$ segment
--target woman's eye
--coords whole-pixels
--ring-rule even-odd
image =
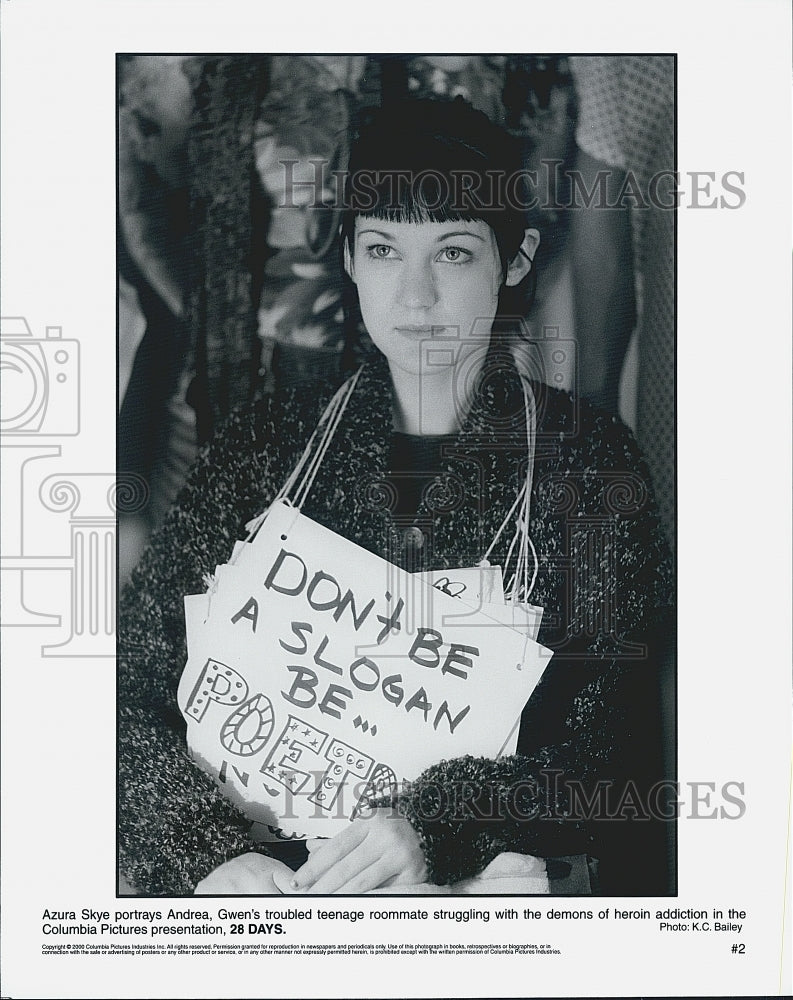
[[[373,245],[367,248],[369,256],[378,259],[386,260],[387,259],[391,259],[395,256],[394,253],[393,248],[387,245]]]
[[[438,258],[441,262],[445,262],[457,264],[467,261],[470,257],[470,252],[458,247],[445,247],[440,253]]]

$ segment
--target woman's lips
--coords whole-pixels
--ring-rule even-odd
[[[431,336],[439,333],[446,329],[446,325],[417,325],[409,324],[395,327],[396,332],[416,336]]]

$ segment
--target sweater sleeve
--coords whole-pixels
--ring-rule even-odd
[[[613,854],[622,834],[639,832],[643,842],[646,828],[633,821],[647,819],[648,775],[656,771],[651,744],[658,732],[651,709],[653,678],[613,664],[576,696],[576,706],[559,734],[558,742],[495,760],[468,756],[440,762],[427,769],[400,796],[395,805],[419,834],[431,882],[451,884],[481,872],[498,854],[507,851],[549,858],[584,853],[601,859]]]
[[[561,605],[554,607],[550,589],[537,585],[538,602],[559,611],[564,624],[550,643],[556,652],[545,676],[524,710],[517,754],[495,760],[467,756],[434,764],[402,792],[395,804],[419,834],[431,880],[443,885],[476,875],[503,850],[548,857],[585,853],[607,861],[611,871],[622,869],[629,892],[639,885],[657,890],[665,878],[663,823],[651,822],[659,807],[649,792],[663,775],[663,740],[660,677],[671,627],[672,594],[669,551],[652,500],[649,476],[630,431],[598,410],[582,408],[584,431],[579,448],[560,454],[555,472],[543,477],[535,492],[536,541],[547,550],[561,537],[568,546],[568,573]]]
[[[153,540],[122,595],[119,608],[118,670],[118,801],[120,870],[140,893],[180,895],[192,893],[197,883],[222,862],[247,851],[259,850],[248,837],[250,823],[225,799],[212,780],[191,761],[186,746],[186,727],[177,706],[176,691],[186,658],[183,596],[205,591],[204,574],[213,573],[217,564],[228,560],[235,540],[244,534],[244,523],[269,503],[277,480],[275,455],[257,449],[257,428],[268,430],[269,400],[250,410],[236,412],[201,455],[176,504]]]

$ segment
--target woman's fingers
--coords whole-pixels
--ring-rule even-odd
[[[221,865],[199,882],[194,891],[194,895],[269,894],[276,891],[273,876],[283,865],[274,859],[255,853],[249,853],[233,859]]]
[[[339,861],[306,890],[309,894],[361,893],[375,887],[393,872],[387,860],[374,855],[364,842],[356,849]]]
[[[309,890],[322,876],[342,860],[361,843],[365,836],[366,831],[361,829],[360,824],[352,823],[341,832],[331,839],[324,842],[322,847],[311,852],[308,859],[296,873],[290,884],[290,888],[297,892]]]
[[[389,882],[393,875],[393,865],[386,859],[380,858],[350,877],[334,890],[327,890],[339,894],[361,894],[373,891]],[[318,885],[311,889],[312,893],[319,893]]]
[[[295,875],[290,887],[292,891],[319,894],[364,892],[381,887],[384,883],[393,879],[394,884],[420,884],[426,876],[426,865],[417,834],[405,819],[383,810],[374,812],[371,818],[356,820],[343,831],[312,854],[309,859]]]

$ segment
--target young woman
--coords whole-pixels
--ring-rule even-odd
[[[597,858],[603,892],[665,893],[664,839],[652,819],[660,797],[647,794],[661,776],[657,664],[651,653],[671,599],[665,547],[652,504],[646,471],[629,432],[613,418],[537,381],[526,391],[509,352],[519,325],[508,319],[531,273],[539,236],[527,226],[519,192],[519,162],[508,136],[467,105],[457,102],[412,102],[383,109],[359,130],[351,155],[342,238],[343,265],[375,354],[365,363],[302,513],[411,572],[478,565],[493,541],[490,564],[506,565],[513,529],[498,537],[530,468],[532,485],[528,533],[536,560],[533,585],[517,595],[545,609],[539,641],[555,653],[522,715],[516,754],[493,760],[465,757],[440,762],[306,857],[295,857],[292,891],[357,893],[424,882],[451,885],[477,873],[504,851],[550,858],[579,854]],[[250,825],[189,758],[174,692],[185,660],[182,596],[200,590],[203,575],[225,560],[247,521],[267,507],[297,462],[335,387],[319,398],[293,391],[262,398],[251,408],[234,414],[204,455],[124,595],[120,618],[120,843],[122,871],[141,892],[257,893],[272,885],[267,855],[283,849],[251,840]],[[537,416],[532,455],[527,454],[528,407]]]

